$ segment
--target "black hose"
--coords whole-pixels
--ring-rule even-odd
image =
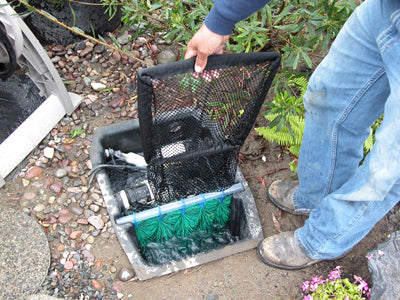
[[[7,52],[9,59],[9,63],[5,64],[0,64],[0,79],[5,80],[14,73],[17,64],[17,60],[15,51],[13,46],[10,41],[6,32],[3,28],[2,24],[0,22],[0,41],[4,46]]]

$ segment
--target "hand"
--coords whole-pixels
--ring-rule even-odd
[[[210,30],[203,24],[202,26],[195,34],[189,42],[187,48],[185,55],[185,59],[191,58],[196,56],[195,69],[196,72],[202,72],[205,68],[207,63],[207,59],[209,55],[216,54],[223,54],[223,48],[228,40],[230,35],[220,35],[215,33]]]

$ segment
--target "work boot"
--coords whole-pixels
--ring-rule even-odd
[[[266,238],[258,244],[257,251],[261,260],[266,264],[276,268],[288,270],[296,270],[308,267],[324,260],[320,259],[313,259],[307,256],[298,246],[294,236],[294,231],[290,232],[283,232]]]
[[[269,187],[267,191],[267,196],[270,202],[276,206],[280,209],[286,212],[296,215],[309,215],[309,213],[297,211],[295,210],[293,200],[293,194],[299,185],[299,181],[293,181],[277,180],[272,183]]]

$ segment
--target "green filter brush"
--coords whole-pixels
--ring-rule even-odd
[[[134,223],[137,239],[142,247],[152,242],[164,242],[168,240],[172,237],[186,237],[197,231],[213,231],[216,227],[225,228],[230,217],[232,194],[243,190],[242,184],[238,183],[223,191],[204,194],[183,199],[141,212],[132,214],[115,220],[118,225],[129,223]]]

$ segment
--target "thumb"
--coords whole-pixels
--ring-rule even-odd
[[[208,56],[204,54],[200,53],[199,52],[196,58],[195,67],[195,72],[202,72],[205,68],[207,64],[207,60]]]

